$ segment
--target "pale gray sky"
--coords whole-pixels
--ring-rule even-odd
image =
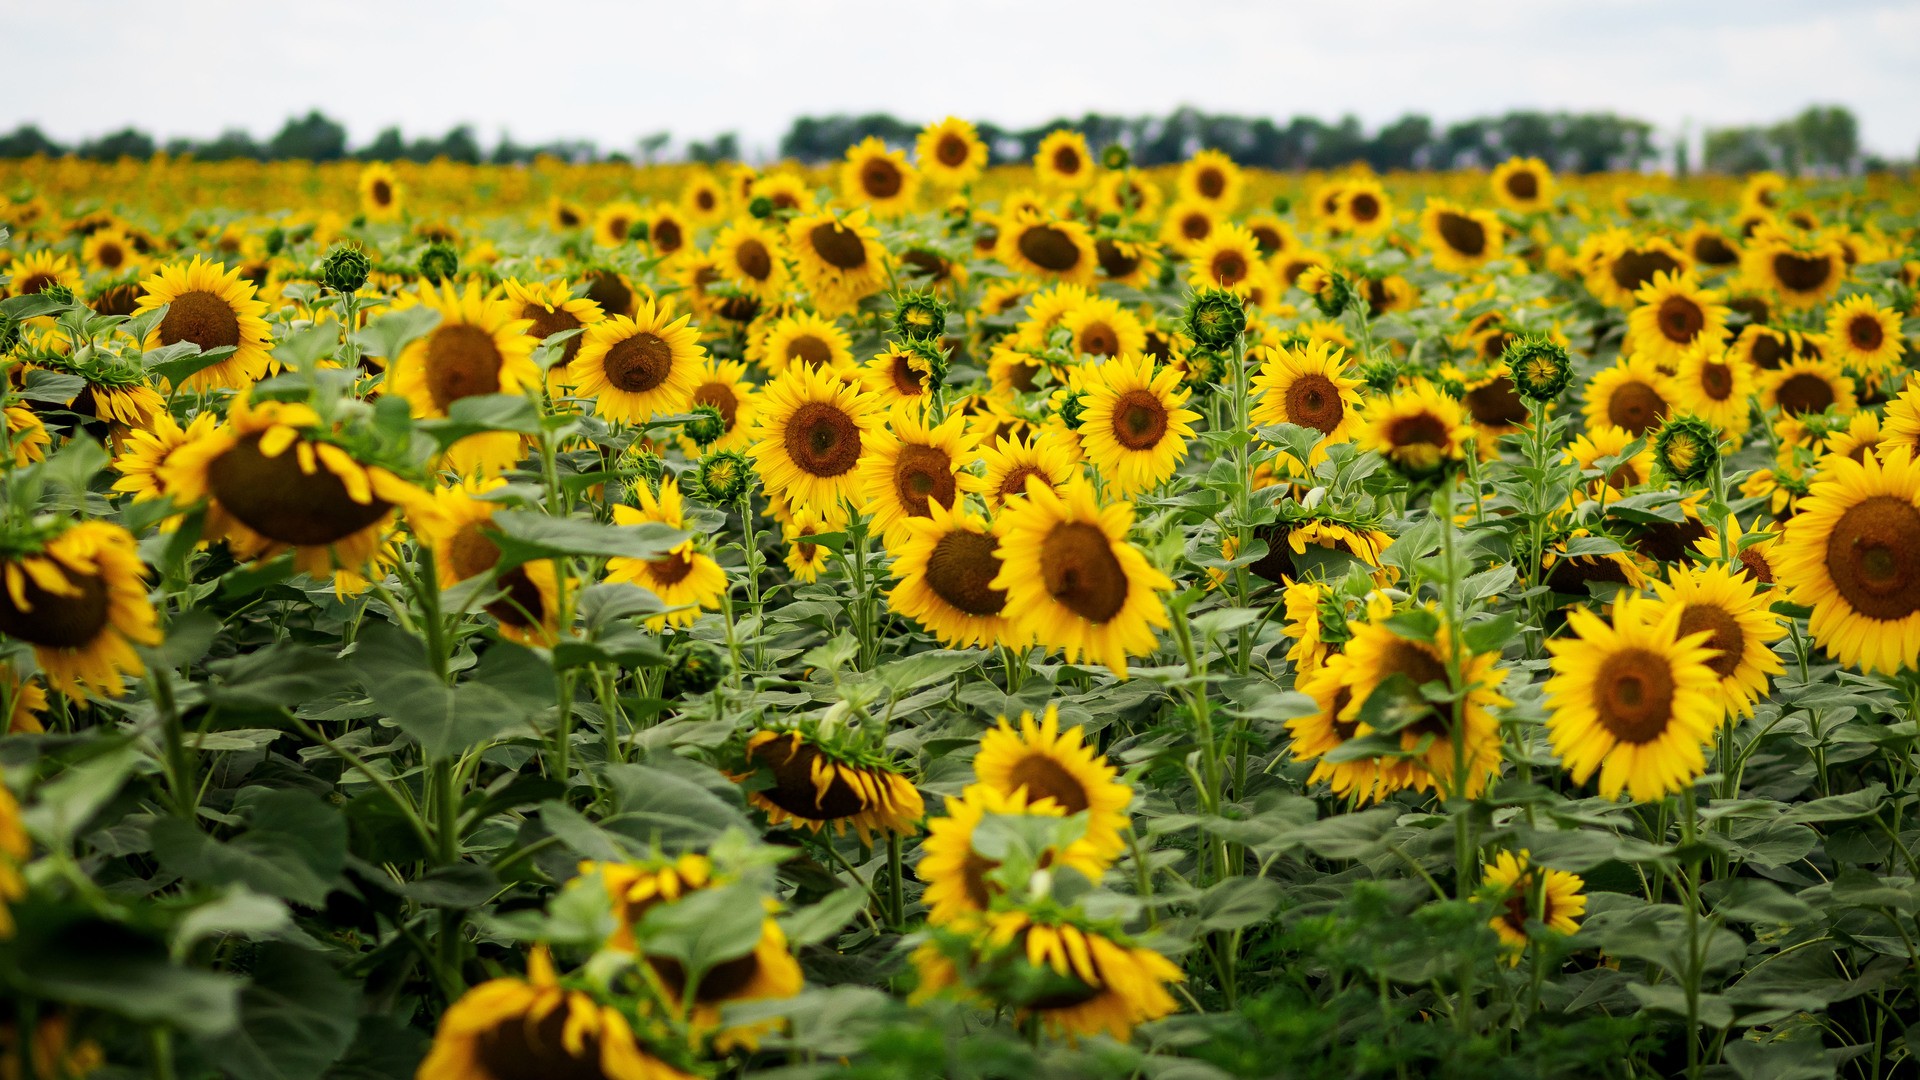
[[[1812,102],[1847,104],[1860,117],[1866,148],[1905,159],[1920,146],[1920,0],[1361,0],[1357,3],[1242,0],[1064,3],[1047,0],[545,0],[466,0],[460,4],[375,0],[168,0],[7,0],[7,94],[0,98],[0,130],[31,121],[63,141],[134,125],[160,136],[206,137],[235,126],[269,137],[289,115],[315,106],[347,124],[356,145],[393,123],[413,137],[470,122],[488,145],[505,131],[523,143],[578,136],[621,150],[649,131],[671,130],[678,142],[736,129],[749,148],[770,149],[793,115],[883,110],[916,121],[953,113],[1017,127],[1092,110],[1123,114],[1164,113],[1179,105],[1276,117],[1359,115],[1371,127],[1413,110],[1443,122],[1520,107],[1616,111],[1650,120],[1666,131],[1779,119]]]

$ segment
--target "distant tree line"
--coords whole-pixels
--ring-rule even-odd
[[[1513,156],[1538,156],[1561,172],[1630,171],[1661,164],[1683,173],[1691,169],[1687,140],[1661,142],[1650,123],[1614,114],[1520,111],[1443,125],[1413,113],[1371,131],[1350,115],[1332,124],[1308,116],[1281,121],[1181,109],[1167,116],[1127,118],[1094,113],[1023,129],[978,125],[995,163],[1028,160],[1048,133],[1061,129],[1081,130],[1096,148],[1118,143],[1141,165],[1176,164],[1202,149],[1220,149],[1242,164],[1286,170],[1334,168],[1363,161],[1377,170],[1484,167]],[[636,140],[633,152],[605,152],[589,140],[571,140],[522,145],[507,136],[485,149],[469,125],[459,125],[440,137],[406,138],[398,128],[387,128],[362,148],[350,149],[345,127],[317,111],[290,120],[265,142],[233,129],[211,140],[173,139],[163,143],[132,127],[67,146],[28,124],[0,138],[0,158],[71,155],[100,160],[147,157],[160,150],[203,160],[392,160],[518,163],[543,155],[574,161],[732,160],[743,156],[737,132],[688,142],[673,154],[670,134],[661,131]],[[1707,130],[1701,165],[1711,171],[1853,172],[1889,164],[1861,154],[1854,114],[1842,106],[1813,106],[1791,119],[1769,126]],[[909,146],[922,125],[882,113],[797,118],[778,143],[778,155],[810,163],[837,160],[848,146],[872,135],[894,146]]]

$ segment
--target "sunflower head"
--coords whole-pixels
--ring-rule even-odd
[[[1184,328],[1190,338],[1198,345],[1218,350],[1229,349],[1246,329],[1247,316],[1243,297],[1229,290],[1208,287],[1195,293],[1187,301],[1184,317]]]
[[[669,660],[662,692],[668,700],[689,700],[710,693],[727,677],[731,670],[731,663],[727,652],[711,643],[686,637],[676,645]]]
[[[1668,418],[1655,433],[1652,445],[1656,463],[1664,475],[1683,485],[1696,485],[1705,481],[1719,460],[1721,432],[1697,416],[1683,415]]]
[[[757,477],[746,454],[738,451],[724,450],[703,455],[695,472],[694,490],[703,498],[717,505],[735,503],[747,497],[752,491]],[[712,410],[712,406],[704,406],[698,408]]]
[[[1551,401],[1558,397],[1571,380],[1573,369],[1572,358],[1566,348],[1545,335],[1534,334],[1514,339],[1509,342],[1502,355],[1515,389],[1523,396],[1535,401]]]
[[[896,298],[893,319],[894,330],[903,340],[912,341],[940,337],[945,332],[949,309],[943,300],[929,292],[907,292]]]

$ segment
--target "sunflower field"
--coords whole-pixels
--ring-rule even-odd
[[[993,167],[972,125],[949,118],[901,149],[868,139],[833,167],[15,161],[0,163],[0,718],[0,1076],[475,1080],[883,1077],[1915,1077],[1920,1009],[1920,401],[1910,342],[1919,326],[1920,198],[1907,178],[1560,176],[1532,158],[1479,174],[1255,173],[1210,150],[1160,170],[1061,130],[1026,165]]]

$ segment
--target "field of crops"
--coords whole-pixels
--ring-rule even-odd
[[[1913,1077],[1919,1028],[1920,382],[1908,390],[1920,262],[1920,196],[1908,178],[1557,176],[1535,159],[1476,174],[1246,173],[1217,152],[1154,171],[1062,131],[1027,165],[992,167],[970,124],[945,120],[903,149],[868,140],[836,167],[0,161],[0,717],[0,1077],[662,1079],[693,1077]]]

